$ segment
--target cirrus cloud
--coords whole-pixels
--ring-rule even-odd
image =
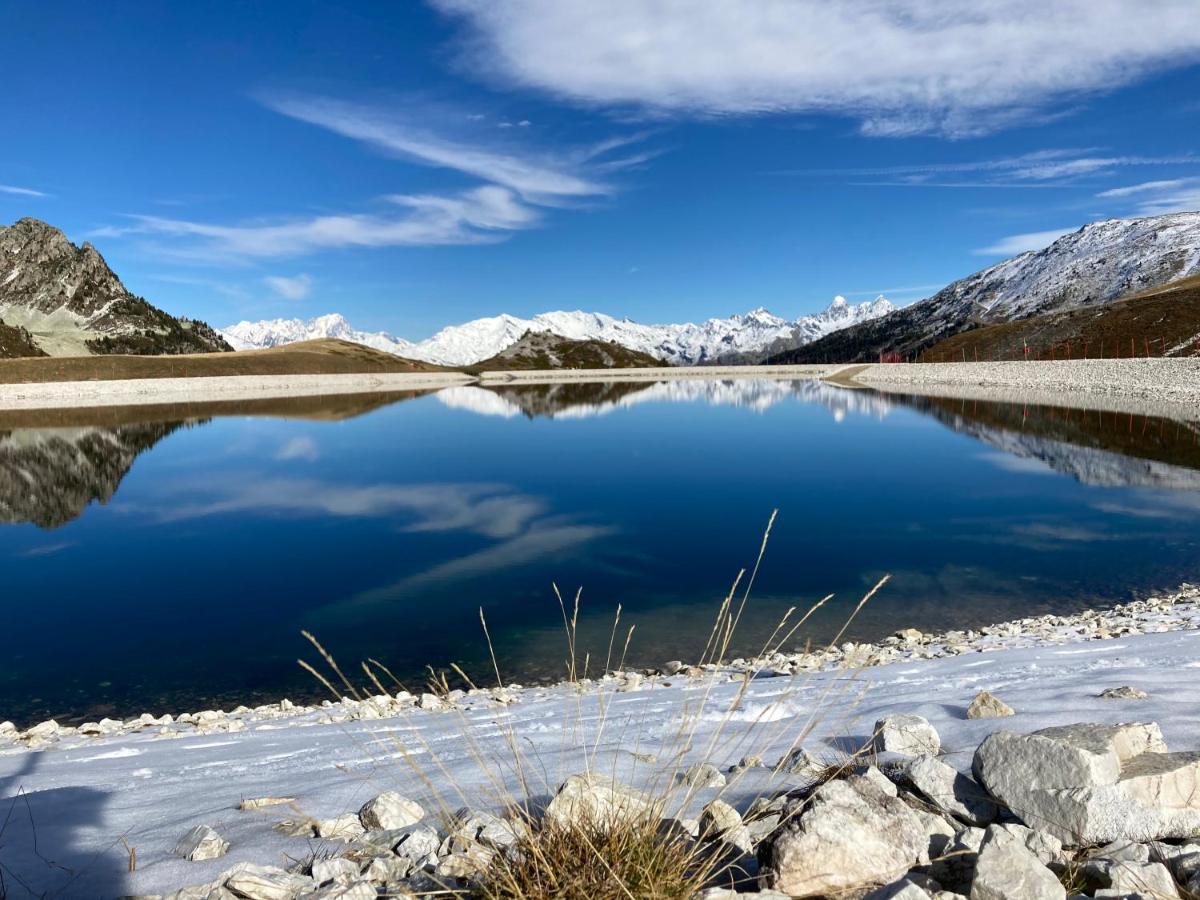
[[[1059,238],[1076,230],[1075,228],[1068,228],[1016,234],[1001,239],[988,246],[974,250],[974,254],[978,255],[1010,257],[1029,251],[1044,249]]]
[[[312,278],[306,274],[301,274],[296,276],[268,276],[263,279],[264,283],[277,294],[285,299],[292,300],[300,300],[306,297],[310,293],[312,285]]]

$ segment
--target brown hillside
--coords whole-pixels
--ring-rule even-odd
[[[1138,293],[1105,305],[1046,315],[974,329],[947,338],[923,353],[919,359],[924,362],[990,360],[1050,359],[1146,356],[1194,356],[1200,354],[1200,276],[1194,276],[1165,286]]]
[[[494,356],[469,367],[468,371],[493,371],[526,370],[633,368],[663,367],[664,362],[648,354],[632,350],[619,344],[598,340],[573,340],[550,333],[529,331],[513,344]]]
[[[360,345],[335,339],[320,339],[267,349],[227,353],[206,353],[163,356],[132,356],[120,355],[42,358],[0,359],[0,383],[23,383],[181,377],[201,377],[247,375],[295,375],[369,373],[409,373],[453,371],[444,367],[405,359]]]

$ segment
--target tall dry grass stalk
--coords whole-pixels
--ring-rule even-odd
[[[457,705],[442,715],[456,717],[461,759],[451,760],[431,742],[421,722],[399,731],[390,729],[386,739],[402,769],[399,781],[379,785],[404,792],[405,784],[419,783],[423,802],[432,804],[448,830],[460,808],[497,812],[522,826],[517,852],[498,854],[476,885],[476,894],[489,900],[567,898],[594,900],[689,897],[706,884],[731,884],[739,877],[728,854],[715,853],[712,833],[694,837],[663,829],[663,820],[694,811],[701,786],[688,775],[689,768],[705,762],[719,765],[785,747],[770,773],[771,792],[779,789],[787,754],[801,747],[830,710],[852,708],[856,701],[856,678],[831,679],[801,716],[770,719],[768,706],[747,722],[744,701],[761,665],[736,673],[726,664],[767,548],[777,511],[771,512],[750,575],[739,595],[746,570],[740,571],[719,606],[699,661],[699,689],[685,690],[681,701],[667,708],[676,720],[664,723],[655,685],[641,692],[621,693],[618,683],[604,677],[622,673],[635,630],[631,625],[621,636],[622,608],[616,608],[600,680],[588,679],[589,653],[579,660],[580,590],[568,605],[557,585],[553,585],[563,624],[566,647],[564,695],[573,711],[559,722],[558,760],[572,760],[571,770],[551,773],[542,751],[501,713],[483,725]],[[652,801],[645,815],[603,822],[581,820],[574,828],[544,822],[541,807],[568,776],[581,774],[631,783]],[[361,665],[369,688],[356,687],[314,636],[303,632],[330,674],[303,660],[298,662],[335,696],[363,700],[405,688],[383,664],[371,659]],[[795,607],[788,609],[770,632],[757,657],[761,661],[780,651],[834,595],[818,599],[795,621]],[[812,673],[798,671],[772,682],[775,706],[795,699]],[[838,644],[857,615],[889,580],[886,575],[858,602],[829,646]],[[479,618],[499,692],[506,689],[483,608]],[[828,759],[824,777],[833,777],[862,760],[855,752]],[[650,733],[668,734],[665,753],[644,753],[642,740]],[[445,697],[450,691],[447,679],[431,670],[430,691]],[[741,782],[739,771],[711,799],[721,799]],[[732,698],[722,696],[735,673],[742,683]],[[716,720],[716,726],[697,747],[701,726]],[[452,668],[469,688],[479,690],[465,671]],[[351,735],[368,756],[379,752]],[[635,708],[613,715],[616,701]],[[741,712],[735,734],[729,728]]]

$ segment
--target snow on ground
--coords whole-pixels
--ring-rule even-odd
[[[1006,649],[800,676],[758,677],[746,687],[741,677],[648,679],[635,691],[592,685],[582,694],[569,686],[527,689],[508,707],[468,695],[466,709],[447,711],[411,709],[396,717],[321,725],[319,708],[288,719],[250,721],[245,731],[73,739],[39,752],[0,749],[0,862],[9,896],[38,895],[100,897],[158,893],[210,880],[239,860],[285,864],[318,848],[321,842],[279,834],[271,824],[304,814],[320,819],[350,812],[385,789],[396,789],[434,810],[465,805],[485,809],[494,798],[493,779],[513,780],[506,730],[517,734],[532,794],[552,793],[564,776],[586,769],[588,748],[595,747],[592,766],[642,787],[683,763],[707,758],[724,768],[755,752],[772,764],[815,722],[802,744],[820,757],[863,744],[881,714],[907,711],[927,717],[941,733],[948,761],[965,770],[981,738],[999,728],[1023,732],[1071,722],[1158,721],[1171,749],[1200,749],[1200,617],[1190,612],[1183,630],[1127,635],[1104,640]],[[208,862],[186,862],[171,855],[174,843],[197,823],[211,825],[233,843],[228,856]],[[1012,719],[968,721],[965,706],[984,687],[1017,709]],[[768,788],[769,770],[758,769],[726,788],[723,797],[742,807]],[[295,797],[295,810],[281,805],[252,813],[235,809],[241,798]],[[1149,691],[1149,701],[1121,701],[1097,698],[1102,689],[1124,685]],[[136,850],[137,871],[129,874],[127,846]],[[405,762],[402,746],[427,779],[428,784]],[[717,792],[710,788],[695,798],[705,802]],[[1142,629],[1170,628],[1165,620]],[[694,727],[690,742],[678,736]]]

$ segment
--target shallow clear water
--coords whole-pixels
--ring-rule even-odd
[[[423,666],[457,662],[483,683],[492,671],[478,617],[483,606],[503,672],[509,680],[547,679],[564,672],[566,645],[554,582],[570,602],[582,586],[580,664],[602,669],[617,604],[623,606],[614,657],[634,624],[628,659],[636,665],[699,657],[719,603],[740,569],[753,566],[770,511],[780,510],[734,649],[758,651],[784,611],[836,594],[788,646],[831,639],[864,591],[886,572],[894,579],[848,628],[850,638],[878,638],[900,627],[950,628],[1112,601],[1200,576],[1200,453],[1196,425],[1136,416],[954,401],[894,399],[807,382],[697,381],[673,383],[456,388],[430,395],[41,414],[0,413],[0,544],[4,665],[0,669],[0,720],[67,720],[321,696],[295,659],[312,655],[299,630],[315,632],[350,670],[368,656],[387,664],[411,689],[423,683]]]

